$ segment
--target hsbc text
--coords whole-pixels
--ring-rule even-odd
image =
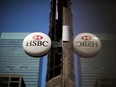
[[[26,44],[26,46],[42,46],[47,47],[48,45],[48,41],[44,41],[34,40],[32,41],[28,41]]]
[[[98,47],[98,43],[94,41],[77,41],[76,43],[77,47]]]

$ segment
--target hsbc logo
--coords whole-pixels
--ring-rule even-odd
[[[31,33],[24,38],[23,43],[23,47],[26,52],[32,56],[41,56],[45,54],[50,50],[51,46],[51,40],[48,35],[45,34],[40,32],[33,32],[35,33]]]
[[[47,47],[48,45],[48,41],[42,41],[43,37],[42,35],[36,35],[32,36],[32,38],[34,40],[27,41],[26,46],[42,46]]]
[[[74,38],[73,42],[73,46],[76,53],[80,55],[78,56],[86,57],[87,58],[92,57],[96,55],[97,55],[101,48],[101,43],[98,37],[95,35],[91,33],[82,33],[78,35]]]
[[[81,40],[80,41],[76,41],[77,47],[98,47],[98,43],[95,41],[93,41],[91,36],[85,35],[80,37]]]
[[[82,36],[81,39],[84,40],[90,40],[93,39],[89,36]]]
[[[42,40],[44,38],[40,35],[34,35],[32,38],[35,40]]]

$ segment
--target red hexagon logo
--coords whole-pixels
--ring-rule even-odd
[[[93,39],[89,36],[82,36],[81,39],[84,40],[90,40]]]
[[[42,40],[44,38],[40,35],[34,35],[32,38],[35,40]]]

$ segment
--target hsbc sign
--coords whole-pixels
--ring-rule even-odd
[[[45,54],[50,50],[51,46],[51,40],[46,34],[38,32],[34,32],[36,33],[32,33],[26,36],[23,41],[23,47],[24,49],[29,55],[34,56],[41,56]]]
[[[83,36],[81,37],[82,41],[77,41],[76,43],[77,47],[82,47],[80,46],[85,47],[98,47],[98,43],[96,41],[92,41],[92,37],[90,36]]]
[[[42,46],[47,47],[49,42],[47,41],[40,41],[45,38],[42,37],[44,36],[39,35],[35,35],[31,38],[33,38],[33,40],[27,41],[26,46]]]
[[[32,41],[27,41],[26,47],[27,46],[42,46],[47,47],[48,45],[48,41],[44,41],[34,40]]]
[[[78,35],[74,38],[73,43],[73,47],[76,53],[81,56],[87,58],[92,57],[98,54],[101,48],[101,43],[98,37],[93,34],[89,33],[82,33]],[[23,47],[26,53],[30,55],[31,56],[42,56],[46,54],[47,54],[51,47],[51,40],[48,35],[45,34],[40,32],[34,32],[36,33],[32,33],[26,36],[23,41]],[[55,48],[54,44],[53,45]]]
[[[75,52],[81,56],[86,57],[90,57],[94,56],[100,51],[101,47],[101,43],[98,37],[93,34],[89,33],[82,33],[78,35],[74,38],[73,43],[73,45]]]

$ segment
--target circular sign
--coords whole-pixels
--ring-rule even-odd
[[[29,54],[31,56],[40,56],[44,55],[50,50],[51,46],[51,40],[48,36],[48,35],[45,34],[40,32],[35,32],[33,33],[32,33],[26,36],[23,41],[23,47],[27,54]]]
[[[86,58],[91,57],[92,57],[98,54],[101,48],[101,43],[98,37],[93,34],[89,33],[82,33],[78,35],[74,38],[73,43],[73,45],[75,52],[79,55],[83,57],[88,57]]]

